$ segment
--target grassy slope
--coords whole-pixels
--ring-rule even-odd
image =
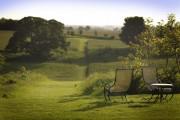
[[[15,32],[11,31],[0,31],[0,50],[4,50],[4,49],[8,43],[8,41],[13,34]]]
[[[54,80],[83,80],[85,76],[85,67],[83,66],[81,66],[73,64],[67,64],[54,62],[38,63],[25,63],[13,62],[15,63],[11,63],[8,67],[8,69],[15,70],[19,69],[21,66],[25,66],[27,69],[37,73],[39,73],[46,76],[47,77]]]
[[[129,104],[123,102],[119,97],[113,98],[113,102],[105,104],[103,97],[87,96],[79,96],[80,91],[78,86],[81,86],[81,82],[76,81],[72,82],[72,81],[66,82],[58,81],[54,81],[47,79],[37,80],[32,82],[28,82],[23,86],[19,87],[11,94],[13,94],[12,98],[6,99],[0,99],[0,119],[3,120],[115,120],[119,119],[126,120],[175,120],[180,119],[180,114],[179,116],[180,108],[179,110],[180,104],[180,95],[176,95],[172,102],[166,103],[159,103],[155,104],[143,103],[141,99],[142,95],[136,96],[128,96]]]
[[[125,63],[123,62],[111,62],[107,63],[93,63],[89,65],[89,73],[91,74],[96,72],[99,73],[104,73],[112,71],[116,71],[114,70],[119,67],[119,68],[125,66]]]

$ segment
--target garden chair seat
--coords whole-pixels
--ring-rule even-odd
[[[115,74],[115,79],[113,85],[105,85],[104,90],[104,96],[106,101],[109,100],[110,100],[110,96],[120,96],[125,97],[125,98],[127,102],[126,94],[127,96],[127,92],[131,83],[131,82],[133,75],[133,69],[116,69]]]

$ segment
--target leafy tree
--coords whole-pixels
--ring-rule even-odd
[[[168,22],[164,24],[163,22],[159,22],[159,23],[155,28],[152,24],[152,22],[151,20],[147,20],[145,28],[145,31],[138,35],[137,39],[139,43],[137,44],[132,44],[133,48],[135,49],[135,53],[134,58],[138,63],[140,65],[144,65],[143,60],[144,59],[150,60],[150,57],[156,56],[165,57],[166,59],[166,68],[168,65],[168,59],[171,58],[175,58],[178,70],[180,69],[180,59],[179,61],[180,53],[180,26],[179,22],[176,22],[175,16],[172,14],[171,13],[168,17]]]
[[[72,32],[69,34],[73,36],[75,34],[74,31],[70,31]]]
[[[137,36],[138,44],[136,46],[140,47],[138,49],[140,50],[139,57],[140,55],[142,59],[147,59],[149,63],[149,61],[150,57],[158,55],[158,50],[156,46],[156,44],[158,40],[158,39],[155,35],[155,28],[152,23],[152,20],[151,19],[147,19],[146,22],[145,28],[144,32],[142,32]]]
[[[137,38],[136,40],[137,35],[138,35],[145,30],[145,25],[143,17],[139,17],[135,16],[136,17],[131,17],[125,18],[125,22],[123,27],[122,27],[120,35],[119,35],[122,41],[128,44],[133,43],[138,43]]]
[[[67,27],[66,30],[67,30],[67,34],[70,35],[74,35],[74,31],[73,27]]]
[[[135,67],[138,67],[145,66],[149,65],[150,61],[150,58],[154,56],[159,55],[159,49],[157,48],[157,44],[161,39],[156,36],[156,30],[152,23],[152,20],[151,19],[147,19],[146,22],[145,28],[144,32],[141,32],[136,38],[138,42],[139,43],[133,43],[131,44],[132,48],[136,51],[135,52],[134,56],[130,56],[135,60]],[[148,62],[144,61],[145,58]]]
[[[77,29],[79,29],[79,34],[82,35],[83,33],[83,29],[85,29],[81,26]]]
[[[157,45],[159,49],[160,55],[166,57],[166,66],[168,66],[168,62],[170,57],[175,57],[177,66],[178,66],[179,71],[180,69],[180,39],[180,23],[176,21],[175,15],[174,14],[170,14],[168,17],[168,22],[165,24],[162,22],[159,23],[156,30],[156,36],[161,39],[157,42]]]
[[[85,28],[86,31],[89,31],[91,27],[87,25]]]
[[[51,50],[58,48],[58,47],[64,50],[67,48],[68,44],[65,40],[63,32],[64,26],[63,24],[54,20],[50,20],[48,21],[41,18],[35,17],[26,17],[17,22],[19,23],[17,25],[17,30],[11,38],[8,45],[7,44],[6,50],[10,52],[24,52],[36,57],[45,58],[45,59],[49,57],[50,55]]]

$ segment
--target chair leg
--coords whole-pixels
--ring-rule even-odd
[[[172,100],[173,96],[174,98],[174,93],[172,88],[170,95],[171,93],[171,97],[167,100],[169,101]]]
[[[108,90],[108,96],[107,94],[109,101],[111,101],[110,96],[110,92]]]
[[[147,100],[148,102],[153,99],[154,95],[154,93],[152,93],[150,98],[147,98]]]
[[[143,99],[148,101],[148,102],[153,99],[153,98],[155,94],[155,92],[153,90],[151,96],[146,98],[144,97]]]
[[[127,103],[127,98],[125,94],[124,96]]]
[[[174,93],[172,93],[170,98],[169,101],[172,100],[173,96],[174,98]]]

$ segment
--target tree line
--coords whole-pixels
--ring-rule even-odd
[[[174,14],[169,14],[167,22],[163,21],[163,20],[156,25],[153,25],[153,20],[151,19],[144,20],[142,17],[130,17],[125,19],[125,22],[121,32],[120,35],[121,40],[130,45],[135,50],[134,59],[139,60],[139,65],[144,65],[143,60],[146,58],[149,62],[151,58],[158,57],[165,58],[166,60],[166,67],[168,66],[170,57],[175,59],[176,66],[180,72],[180,22],[176,20],[176,18]]]
[[[1,18],[0,21],[0,30],[16,30],[16,25],[18,21],[18,20],[9,19],[3,18]]]
[[[170,57],[175,57],[177,65],[179,66],[179,55],[180,43],[179,39],[180,29],[179,21],[176,20],[175,15],[171,14],[168,18],[168,22],[159,22],[157,26],[153,25],[151,20],[146,20],[142,17],[134,16],[136,17],[129,17],[125,18],[125,22],[123,27],[121,29],[119,36],[122,41],[132,46],[136,46],[136,51],[135,49],[136,53],[135,57],[139,55],[139,59],[145,58],[149,59],[150,57],[155,56],[160,56],[166,58],[167,65]],[[61,49],[65,51],[67,48],[69,43],[65,41],[64,28],[64,24],[55,20],[47,20],[37,17],[26,17],[18,21],[16,20],[6,19],[4,18],[0,19],[0,29],[12,30],[16,31],[10,40],[6,48],[6,51],[11,52],[24,52],[30,55],[38,57],[47,58],[51,56],[52,50],[57,49]],[[91,29],[90,26],[86,26],[84,29],[88,30]],[[82,33],[82,27],[79,27],[79,33]],[[72,32],[72,27],[69,27],[68,30]]]
[[[16,25],[16,30],[12,37],[11,37],[7,46],[5,50],[7,51],[5,52],[18,53],[24,53],[37,58],[47,59],[50,57],[52,50],[58,49],[59,48],[63,50],[64,51],[66,51],[69,44],[66,40],[63,32],[64,28],[64,24],[55,20],[48,20],[50,21],[37,17],[25,17],[17,22]]]

